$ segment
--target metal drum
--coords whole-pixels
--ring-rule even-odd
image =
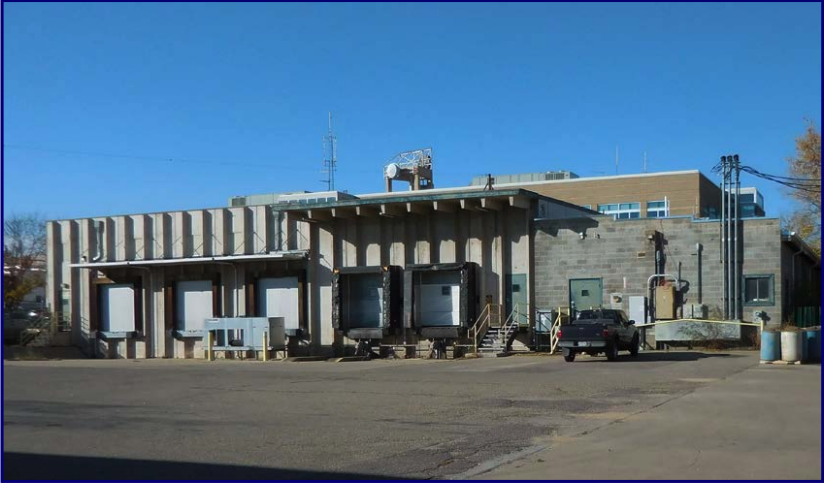
[[[781,356],[780,333],[775,331],[763,331],[761,335],[761,342],[760,357],[762,361],[771,362],[778,360]]]
[[[797,362],[802,360],[803,345],[802,342],[802,331],[791,330],[793,331],[782,331],[780,338],[781,352],[781,360],[787,362]]]

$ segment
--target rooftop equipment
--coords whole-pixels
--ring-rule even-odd
[[[410,182],[410,190],[414,191],[434,188],[432,164],[432,147],[399,153],[388,161],[383,170],[387,192],[392,192],[393,184],[394,180]]]

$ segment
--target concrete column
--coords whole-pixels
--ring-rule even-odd
[[[407,218],[405,215],[404,217],[390,220],[391,224],[391,237],[390,258],[389,262],[391,265],[395,265],[403,267],[406,263],[405,252],[405,224]]]
[[[245,244],[245,230],[246,226],[245,219],[245,209],[241,207],[239,208],[233,208],[229,209],[231,217],[231,235],[232,242],[231,253],[235,255],[239,255],[244,253],[246,249]]]
[[[62,310],[58,302],[58,289],[61,283],[61,276],[62,256],[57,256],[58,254],[62,255],[62,248],[60,238],[60,223],[52,221],[46,223],[46,257],[47,265],[45,294],[46,292],[46,303],[48,308],[55,312]]]
[[[224,209],[215,209],[212,214],[212,221],[213,225],[212,234],[212,253],[216,256],[227,255],[229,252],[227,245],[227,219],[226,221],[227,211]]]
[[[173,258],[182,258],[186,256],[184,249],[185,245],[185,233],[184,212],[176,212],[172,214],[173,220]]]
[[[74,343],[83,348],[89,355],[93,355],[93,346],[96,335],[91,333],[90,325],[90,286],[91,278],[89,269],[80,269],[78,280],[72,288],[72,338]],[[90,262],[94,256],[92,248],[95,234],[93,224],[95,220],[85,219],[80,221],[80,252]]]
[[[269,241],[270,211],[269,206],[256,206],[251,208],[254,210],[253,243],[253,253],[265,253],[273,243]]]
[[[132,243],[130,253],[127,254],[130,260],[141,260],[146,258],[146,228],[145,223],[146,219],[146,215],[136,215],[128,217],[130,221]]]
[[[190,222],[191,238],[190,255],[197,257],[205,255],[205,245],[208,240],[204,237],[206,220],[204,218],[205,210],[198,210],[190,212],[191,217]]]

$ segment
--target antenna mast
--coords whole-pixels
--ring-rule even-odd
[[[335,191],[335,175],[337,164],[337,139],[333,132],[332,121],[332,114],[330,110],[329,114],[328,127],[328,132],[323,139],[323,147],[324,153],[323,168],[322,172],[327,174],[327,178],[323,182],[327,184],[327,191]]]

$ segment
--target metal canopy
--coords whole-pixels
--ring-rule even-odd
[[[308,250],[289,250],[259,254],[228,256],[202,257],[195,257],[171,259],[136,260],[108,262],[87,262],[70,264],[70,268],[86,268],[93,269],[111,267],[175,265],[204,263],[258,261],[297,260],[308,258]]]

